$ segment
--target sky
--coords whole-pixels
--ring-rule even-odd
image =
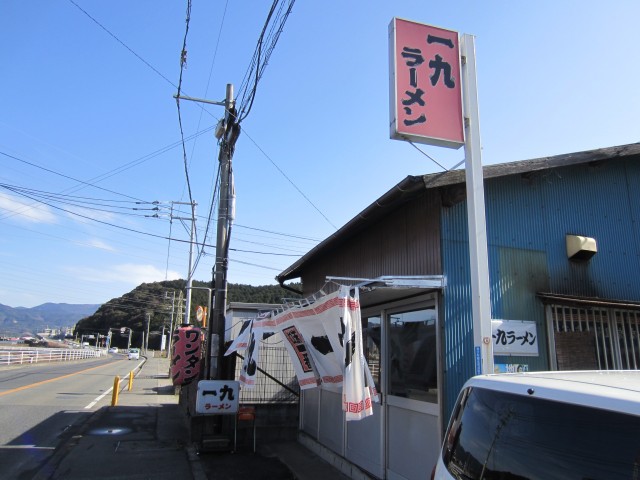
[[[187,1],[7,0],[0,2],[0,60],[3,66],[0,94],[0,304],[27,308],[45,303],[100,304],[127,293],[141,283],[188,277],[191,198],[196,204],[195,239],[192,258],[195,280],[210,281],[214,262],[217,202],[212,210],[218,164],[218,145],[212,130],[224,113],[223,107],[181,100],[179,113],[175,98],[181,75],[181,53],[187,25],[186,58],[180,89],[184,95],[221,102],[230,83],[240,98],[272,2],[253,0],[193,0],[187,24]],[[230,244],[229,283],[276,285],[275,276],[409,175],[421,175],[450,169],[464,159],[463,150],[412,145],[389,138],[389,25],[394,16],[475,36],[482,162],[489,165],[639,142],[637,114],[640,110],[637,18],[640,8],[637,1],[497,1],[327,0],[295,2],[257,85],[255,99],[243,123],[233,158],[236,205]]]

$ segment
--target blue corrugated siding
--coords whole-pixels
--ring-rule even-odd
[[[640,295],[637,279],[640,264],[637,221],[640,204],[638,200],[638,186],[639,165],[636,161],[610,162],[598,167],[587,168],[559,169],[558,174],[550,177],[541,182],[544,222],[543,234],[547,245],[552,292],[575,295],[639,301]],[[567,261],[564,234],[576,234],[596,238],[599,252],[586,264]]]
[[[496,318],[537,321],[541,345],[546,345],[546,331],[543,306],[534,296],[541,291],[572,295],[640,301],[640,286],[637,281],[640,264],[640,164],[632,160],[607,162],[597,166],[580,165],[537,172],[527,178],[519,175],[489,179],[485,184],[485,194],[492,316]],[[445,414],[450,412],[462,384],[474,374],[474,368],[467,232],[466,201],[453,207],[443,209],[441,219],[443,272],[447,279],[447,286],[444,292]],[[587,263],[571,262],[566,258],[565,234],[576,234],[596,238],[599,252]],[[533,371],[548,368],[546,349],[539,357],[509,358],[509,363],[527,363]],[[496,357],[496,363],[507,363],[505,358]]]

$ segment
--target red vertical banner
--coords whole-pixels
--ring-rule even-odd
[[[462,107],[462,93],[460,59],[459,37],[457,32],[410,21],[394,18],[390,25],[390,138],[459,149],[465,143]]]
[[[187,384],[195,380],[199,379],[201,365],[202,345],[202,332],[200,328],[189,326],[185,326],[177,328],[173,333],[173,341],[170,372],[172,380],[174,386]]]

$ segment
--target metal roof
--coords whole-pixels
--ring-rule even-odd
[[[338,245],[357,233],[361,231],[381,217],[426,191],[452,185],[465,183],[465,170],[454,170],[439,173],[420,176],[408,176],[375,201],[333,234],[324,240],[277,276],[275,277],[281,284],[290,279],[298,278],[305,264],[317,256]],[[554,156],[493,165],[483,166],[483,177],[487,179],[513,175],[525,175],[550,169],[582,164],[593,164],[632,156],[640,155],[640,143],[630,144]]]

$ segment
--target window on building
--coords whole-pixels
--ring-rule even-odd
[[[362,323],[364,354],[374,380],[376,388],[380,393],[381,389],[380,381],[381,371],[381,320],[380,316],[371,316],[373,317],[363,318]]]
[[[640,369],[640,311],[590,307],[581,308],[559,305],[551,305],[551,319],[554,333],[557,365],[559,370],[592,369],[614,370],[621,369]]]
[[[389,385],[389,394],[412,399],[437,403],[437,367],[436,314],[435,307],[388,314],[389,333],[388,338],[389,363],[388,367]]]

